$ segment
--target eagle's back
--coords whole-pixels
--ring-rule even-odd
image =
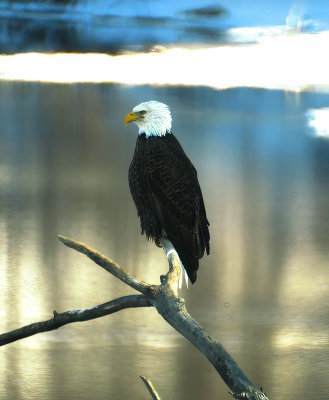
[[[167,236],[174,246],[192,282],[195,282],[200,259],[206,250],[209,255],[209,234],[207,218],[201,191],[198,181],[196,171],[178,141],[171,132],[165,135],[146,138],[144,134],[138,136],[134,156],[129,169],[129,185],[141,223],[142,232],[159,244],[161,237]]]

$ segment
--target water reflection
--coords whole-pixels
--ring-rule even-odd
[[[270,397],[296,399],[325,398],[328,394],[328,250],[329,142],[311,137],[304,114],[307,110],[328,107],[328,96],[323,94],[241,89],[218,91],[202,88],[174,87],[132,87],[103,84],[79,84],[63,85],[1,81],[0,116],[3,128],[0,135],[0,234],[1,330],[5,331],[26,323],[49,318],[52,312],[95,305],[132,291],[79,255],[62,246],[55,237],[59,233],[83,241],[105,253],[146,281],[158,283],[160,274],[166,271],[166,260],[161,251],[141,237],[138,221],[127,183],[127,172],[136,139],[136,130],[124,127],[123,115],[142,100],[157,99],[170,105],[173,111],[174,130],[198,169],[211,224],[212,252],[210,257],[202,260],[198,283],[183,293],[192,314],[213,333],[218,336],[254,382],[263,386]],[[4,378],[3,393],[6,398],[28,399],[32,397],[90,399],[145,397],[145,387],[137,380],[140,373],[150,377],[163,397],[184,399],[201,398],[207,390],[209,400],[227,396],[227,390],[206,360],[159,318],[155,310],[132,310],[98,320],[62,328],[56,332],[39,335],[9,346],[1,353],[1,371]]]

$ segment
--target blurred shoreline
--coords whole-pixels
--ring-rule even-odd
[[[96,0],[92,2],[87,0],[50,0],[43,2],[34,0],[29,2],[19,1],[5,1],[0,4],[0,54],[12,54],[26,52],[98,52],[115,55],[127,51],[143,52],[150,51],[157,45],[167,46],[180,45],[213,45],[239,43],[256,43],[263,38],[279,36],[288,33],[304,32],[313,33],[321,32],[329,29],[328,19],[325,12],[320,13],[317,8],[323,1],[318,1],[310,17],[305,7],[294,2],[290,4],[279,0],[272,9],[254,0],[248,2],[249,7],[245,8],[239,3],[225,1],[209,5],[199,0],[183,1],[178,3],[170,0],[157,2],[139,1],[132,6],[127,2]]]

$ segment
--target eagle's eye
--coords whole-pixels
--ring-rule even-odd
[[[146,110],[143,110],[139,111],[139,114],[142,116],[146,114]]]

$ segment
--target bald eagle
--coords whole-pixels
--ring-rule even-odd
[[[209,224],[207,217],[202,194],[197,177],[197,172],[176,138],[171,131],[171,113],[168,105],[155,101],[149,101],[137,105],[125,118],[125,123],[135,122],[139,128],[139,133],[133,158],[129,170],[129,184],[131,193],[136,206],[141,225],[142,233],[159,245],[161,238],[167,237],[173,245],[192,283],[196,282],[199,260],[203,257],[205,249],[209,255],[209,243],[210,237],[208,228]]]

